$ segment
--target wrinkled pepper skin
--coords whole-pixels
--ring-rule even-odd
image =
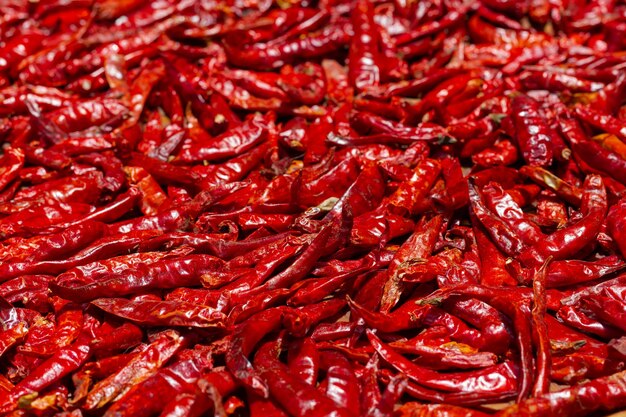
[[[211,416],[292,417],[596,416],[626,410],[626,72],[626,15],[623,1],[305,0],[86,0],[0,1],[0,417],[196,417]]]

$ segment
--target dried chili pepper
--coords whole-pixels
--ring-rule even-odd
[[[593,415],[626,407],[623,395],[626,239],[622,228],[626,190],[626,76],[624,72],[624,14],[620,3],[595,1],[578,4],[484,0],[481,4],[452,0],[442,2],[298,1],[53,0],[46,2],[8,2],[0,10],[0,411],[12,415],[194,416],[211,415],[290,416]],[[492,403],[516,400],[497,412]]]

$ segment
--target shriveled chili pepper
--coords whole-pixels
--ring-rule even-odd
[[[361,1],[356,4],[352,17],[352,22],[354,33],[350,46],[349,65],[349,77],[354,87],[358,90],[377,85],[380,81],[381,77],[381,70],[379,62],[381,58],[378,49],[380,44],[379,33],[374,20],[374,9],[372,3],[365,1]]]
[[[227,353],[226,358],[226,365],[236,378],[247,386],[266,398],[269,394],[267,383],[257,374],[248,359],[246,358],[265,335],[275,329],[279,324],[282,317],[282,308],[273,308],[260,313],[250,318],[235,329],[231,343],[231,347]]]
[[[382,312],[388,312],[398,301],[405,285],[401,283],[401,277],[397,274],[399,266],[404,262],[412,258],[423,258],[429,255],[432,250],[443,219],[440,217],[436,217],[428,221],[424,220],[417,225],[413,234],[398,251],[395,255],[388,273],[388,279],[385,285],[380,307]]]
[[[473,216],[483,225],[487,233],[492,237],[493,241],[502,251],[508,255],[517,255],[524,249],[525,245],[521,238],[516,234],[514,230],[501,219],[488,209],[482,200],[481,196],[475,185],[470,182],[469,190],[470,202]]]
[[[27,396],[36,393],[49,386],[80,367],[88,359],[90,352],[87,335],[83,334],[77,341],[70,345],[57,351],[48,360],[44,362],[25,378],[20,381],[10,392],[4,392],[0,393],[3,398],[1,410],[8,413],[18,407],[18,401]]]
[[[120,298],[101,298],[91,301],[91,304],[108,313],[118,317],[126,319],[139,324],[158,327],[161,326],[171,326],[219,328],[224,326],[224,315],[221,313],[209,307],[189,303],[164,301],[140,300],[132,301]]]
[[[539,244],[525,251],[521,256],[523,262],[544,261],[548,256],[552,256],[556,259],[561,259],[569,257],[582,249],[589,241],[595,237],[599,230],[606,213],[607,208],[606,193],[601,177],[594,175],[589,175],[585,181],[581,207],[581,211],[584,217],[577,223],[569,227],[560,230],[547,237]]]
[[[86,399],[85,408],[90,410],[100,408],[112,401],[122,396],[131,388],[130,384],[144,381],[157,372],[162,365],[166,361],[180,349],[185,342],[185,338],[176,332],[171,330],[162,333],[143,351],[139,353],[124,366],[124,367],[114,374],[97,383],[90,391]]]
[[[575,111],[576,115],[580,117],[584,121],[596,127],[618,136],[623,140],[626,140],[626,126],[623,122],[609,114],[603,114],[592,108],[583,106],[576,106]]]
[[[187,163],[205,160],[217,160],[238,155],[250,149],[264,140],[267,134],[269,126],[269,118],[265,117],[255,117],[231,131],[225,133],[219,137],[214,139],[210,147],[200,143],[192,145],[188,148],[183,148],[176,160],[182,163]]]
[[[267,380],[270,392],[273,398],[292,415],[347,416],[351,415],[348,410],[335,404],[328,398],[314,388],[299,380],[289,373],[286,366],[277,360],[273,351],[276,347],[270,342],[261,347],[255,356],[254,362],[255,366],[263,377]]]
[[[571,144],[574,154],[590,167],[599,171],[605,173],[621,182],[626,182],[626,165],[623,160],[615,153],[605,149],[600,145],[594,141],[588,139],[578,122],[569,116],[560,118],[560,127],[562,131]]]
[[[50,288],[55,294],[67,299],[80,302],[90,301],[96,298],[121,296],[153,289],[166,289],[181,286],[199,286],[201,276],[222,266],[221,260],[209,255],[190,255],[183,258],[165,260],[150,265],[149,269],[145,269],[140,266],[135,270],[126,271],[123,278],[102,276],[97,282],[78,287],[72,287],[61,284],[51,283]]]
[[[15,2],[0,6],[0,356],[0,409],[11,415],[197,416],[404,415],[588,415],[625,408],[619,384],[626,357],[623,319],[626,293],[622,215],[626,191],[625,96],[623,9],[614,1],[577,4],[484,0],[481,4],[450,0],[442,2],[242,1],[53,0],[33,3]]]
[[[541,116],[538,103],[528,96],[520,95],[513,99],[512,104],[513,121],[517,130],[517,141],[525,160],[531,165],[540,166],[546,166],[551,164],[553,155],[551,144],[551,135],[555,134],[548,126],[545,119]]]
[[[193,384],[211,368],[211,360],[208,352],[190,350],[182,352],[179,359],[171,365],[162,369],[141,383],[134,386],[118,401],[113,404],[104,415],[111,416],[148,416],[154,413],[162,411],[165,406],[174,399],[174,396],[185,392],[189,392],[194,388]],[[150,402],[146,404],[145,398],[151,398]]]
[[[230,61],[237,65],[262,69],[272,69],[291,62],[299,56],[306,58],[313,58],[336,50],[348,43],[352,32],[352,27],[348,24],[335,23],[328,26],[320,31],[311,33],[299,39],[287,40],[280,40],[276,42],[270,42],[266,45],[248,47],[240,49],[230,44],[226,44],[226,52]]]
[[[497,416],[531,416],[552,416],[583,415],[596,410],[611,410],[620,408],[624,406],[624,398],[623,385],[624,371],[606,377],[595,379],[577,386],[560,391],[544,394],[539,397],[528,399],[519,404],[513,405],[499,412]]]
[[[382,343],[371,331],[368,335],[369,340],[383,359],[421,385],[431,388],[454,392],[463,391],[469,391],[468,388],[472,386],[471,390],[494,390],[507,392],[517,390],[516,376],[510,366],[506,364],[496,365],[493,369],[487,368],[483,371],[471,371],[471,377],[464,378],[462,374],[458,375],[461,378],[457,380],[457,376],[451,373],[445,374],[441,374],[415,365]],[[499,375],[495,384],[491,385],[488,381],[492,373]],[[462,386],[467,383],[469,387]]]

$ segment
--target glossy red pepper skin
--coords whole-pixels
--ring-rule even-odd
[[[66,416],[294,416],[591,415],[623,408],[626,300],[624,213],[626,182],[624,38],[623,7],[614,1],[562,2],[491,0],[470,4],[457,0],[414,2],[258,0],[209,2],[162,0],[53,0],[45,2],[10,2],[0,6],[0,382],[0,411],[7,415]]]
[[[372,333],[368,333],[368,338],[379,354],[396,368],[421,385],[431,388],[454,392],[465,391],[462,387],[462,383],[469,383],[470,378],[459,375],[460,379],[457,381],[457,376],[451,373],[441,375],[436,372],[418,366],[403,358],[379,340]],[[508,392],[514,392],[517,388],[516,376],[509,365],[498,365],[492,370],[486,369],[483,376],[480,371],[474,371],[471,376],[480,379],[484,379],[486,383],[485,390],[494,390]],[[499,381],[496,385],[491,386],[487,381],[491,372],[497,373]]]
[[[44,362],[18,384],[9,392],[0,393],[3,397],[1,408],[3,412],[9,412],[17,408],[19,399],[23,396],[37,392],[49,386],[80,367],[89,358],[90,350],[86,334],[83,334],[79,339],[72,344],[55,352],[48,360]]]
[[[355,87],[357,91],[372,86],[378,85],[381,79],[381,70],[379,62],[381,58],[378,49],[378,45],[380,44],[379,31],[374,21],[374,8],[372,3],[365,1],[361,1],[356,4],[352,17],[352,23],[354,34],[350,45],[349,64],[349,77],[353,86]]]
[[[320,363],[319,352],[314,342],[308,337],[296,342],[295,349],[289,351],[288,363],[289,369],[303,381],[313,386],[317,383]]]
[[[235,329],[231,343],[231,347],[228,351],[226,357],[226,366],[239,381],[265,398],[269,395],[269,389],[266,382],[258,375],[246,357],[250,354],[255,347],[266,334],[274,330],[280,323],[283,309],[277,308],[266,310],[250,318]]]
[[[408,259],[419,258],[424,258],[429,255],[433,248],[435,239],[443,219],[440,217],[436,217],[428,221],[424,220],[417,225],[413,234],[398,251],[392,261],[388,273],[388,279],[385,284],[380,307],[381,312],[388,312],[398,301],[402,293],[404,286],[398,273],[399,266]]]
[[[273,69],[292,62],[297,57],[312,58],[326,54],[335,50],[348,43],[352,32],[352,26],[346,23],[342,24],[337,23],[328,26],[322,30],[308,35],[300,39],[282,40],[275,42],[270,42],[264,47],[257,47],[253,46],[241,49],[237,49],[234,45],[227,45],[226,52],[230,62],[240,66],[261,69]]]
[[[583,217],[579,222],[569,227],[556,232],[547,237],[544,241],[521,254],[522,261],[530,263],[534,261],[543,262],[547,257],[551,256],[555,259],[563,259],[571,256],[582,249],[592,239],[596,236],[600,229],[601,223],[606,215],[607,207],[607,201],[606,192],[601,177],[596,175],[591,175],[586,178],[584,186],[583,197],[581,205],[581,210]],[[573,236],[577,236],[575,240],[571,240]]]
[[[517,405],[512,406],[499,412],[497,416],[520,416],[541,415],[549,416],[583,415],[595,410],[608,409],[617,409],[623,407],[624,397],[622,385],[624,373],[620,372],[610,376],[593,380],[578,386],[554,393],[548,393],[536,398],[531,398]],[[606,396],[608,392],[612,392],[611,396]]]
[[[112,298],[108,299],[102,298],[91,301],[91,304],[108,313],[121,318],[126,319],[141,325],[158,327],[161,326],[184,326],[206,328],[220,328],[224,326],[225,318],[223,314],[207,306],[200,306],[190,303],[161,301],[143,300],[131,301],[121,298]]]
[[[621,182],[626,182],[626,163],[615,153],[605,149],[596,142],[589,139],[581,128],[577,121],[568,116],[560,119],[560,126],[561,130],[565,136],[570,142],[574,153],[578,158],[590,167],[604,173]]]
[[[267,118],[255,117],[243,125],[212,140],[211,147],[207,147],[206,144],[197,144],[189,148],[184,148],[176,159],[182,163],[188,163],[205,160],[217,160],[238,155],[250,149],[259,143],[265,140],[269,128]]]
[[[513,122],[516,127],[517,133],[517,141],[523,156],[528,164],[538,166],[547,166],[551,164],[553,156],[552,148],[550,143],[551,136],[555,134],[549,127],[545,119],[539,115],[539,106],[537,102],[528,96],[521,95],[514,98],[511,105],[513,117]]]
[[[177,395],[190,392],[195,388],[193,384],[211,368],[211,360],[208,352],[189,350],[182,353],[177,361],[169,366],[162,369],[143,382],[132,387],[121,400],[114,403],[104,415],[111,416],[149,416],[157,412],[161,412]],[[149,402],[144,401],[149,398]]]
[[[117,372],[95,384],[89,392],[86,398],[84,407],[90,410],[97,409],[102,407],[117,397],[126,393],[130,388],[132,382],[136,383],[146,380],[160,368],[164,362],[174,355],[177,351],[181,349],[186,340],[174,331],[170,330],[162,333],[144,350],[137,353],[134,356],[126,365]],[[150,357],[154,357],[150,362],[145,360]]]
[[[288,372],[288,368],[277,360],[273,351],[275,346],[266,344],[260,348],[255,356],[254,363],[259,372],[267,381],[271,395],[284,408],[291,414],[305,413],[303,415],[329,416],[333,415],[340,416],[348,416],[352,414],[346,409],[335,404],[328,398],[314,388],[297,379]],[[314,408],[307,408],[306,404],[314,404]]]
[[[50,287],[53,293],[63,298],[77,302],[83,302],[90,301],[96,298],[121,296],[143,292],[147,290],[176,288],[182,286],[196,286],[200,284],[200,277],[221,267],[222,263],[219,259],[209,255],[190,255],[186,257],[169,259],[151,264],[148,268],[143,268],[140,264],[137,269],[125,271],[124,277],[110,276],[102,276],[96,282],[77,287],[68,286],[61,284],[51,283]]]

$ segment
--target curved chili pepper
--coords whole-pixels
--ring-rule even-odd
[[[191,391],[195,388],[194,383],[210,369],[212,364],[209,356],[204,352],[191,350],[182,352],[182,358],[171,365],[161,369],[144,381],[132,387],[120,400],[115,402],[106,412],[104,416],[149,416],[160,411],[179,394]],[[145,398],[151,398],[150,402],[146,403]]]
[[[524,262],[530,263],[544,261],[548,256],[552,256],[556,259],[568,258],[579,251],[597,235],[607,211],[607,195],[601,177],[597,175],[590,175],[585,180],[581,209],[584,217],[574,225],[560,230],[548,236],[537,245],[526,250],[519,258]]]
[[[605,149],[600,145],[594,141],[588,139],[583,131],[577,121],[568,116],[559,119],[560,127],[562,132],[572,145],[572,149],[575,155],[592,168],[607,174],[611,177],[623,183],[626,183],[626,161],[617,154]]]
[[[187,340],[172,329],[158,335],[150,346],[135,355],[122,369],[94,385],[87,396],[84,407],[89,410],[97,409],[122,396],[129,390],[133,383],[138,383],[144,381],[157,372],[160,367],[182,347]]]
[[[307,416],[311,415],[320,416],[348,416],[352,414],[346,409],[338,406],[316,389],[291,375],[286,366],[278,361],[274,352],[276,348],[275,343],[269,342],[259,349],[254,359],[255,368],[267,382],[271,395],[289,414]]]
[[[602,339],[609,340],[616,337],[620,334],[619,330],[611,325],[602,323],[583,312],[579,307],[570,305],[564,305],[559,308],[557,312],[557,317],[572,328],[581,330],[590,334],[595,335]]]
[[[522,210],[513,200],[498,184],[491,183],[482,189],[482,194],[488,207],[504,221],[518,237],[522,240],[525,245],[534,245],[543,240],[544,235],[538,226],[527,220]]]
[[[510,364],[505,364],[497,365],[491,368],[487,368],[483,371],[469,371],[465,374],[461,373],[457,374],[453,373],[441,374],[414,364],[394,351],[384,344],[369,330],[367,334],[371,343],[384,360],[388,362],[399,371],[405,373],[409,378],[426,387],[445,391],[456,392],[463,392],[480,390],[506,392],[514,392],[517,388],[516,376]],[[497,374],[496,381],[492,380],[490,375]]]
[[[527,96],[519,95],[513,99],[511,106],[513,121],[517,131],[517,141],[525,160],[531,165],[540,166],[547,166],[551,164],[553,156],[552,148],[550,142],[552,136],[556,134],[551,130],[546,121],[541,115],[538,102]]]
[[[312,58],[323,55],[338,49],[349,42],[352,32],[352,26],[347,23],[337,23],[328,26],[320,31],[309,34],[299,39],[280,41],[276,43],[269,43],[264,47],[253,46],[239,49],[227,43],[225,49],[229,59],[234,64],[240,66],[261,69],[273,69],[292,62],[298,58]]]
[[[512,342],[510,331],[503,318],[496,310],[487,303],[472,299],[460,300],[448,300],[444,303],[444,307],[452,314],[462,319],[481,330],[481,337],[483,341],[483,345],[477,347],[485,351],[490,351],[499,354],[503,353]]]
[[[259,143],[265,140],[269,127],[269,118],[255,117],[249,121],[234,129],[221,135],[213,140],[209,148],[204,144],[195,144],[188,148],[184,148],[178,156],[176,160],[182,163],[187,163],[205,160],[217,160],[238,155],[252,148]]]
[[[225,317],[222,313],[207,306],[203,306],[190,303],[165,301],[139,300],[132,301],[121,298],[101,298],[91,301],[91,304],[112,315],[129,320],[135,323],[155,327],[164,326],[212,328],[219,328],[224,326]]]
[[[255,371],[247,357],[261,340],[265,336],[277,328],[282,318],[283,308],[272,308],[264,311],[250,318],[246,321],[238,325],[234,330],[229,349],[226,354],[226,366],[239,381],[265,398],[269,396],[269,389],[267,384]]]
[[[181,258],[168,259],[151,264],[148,268],[142,268],[141,264],[135,269],[125,271],[123,278],[112,276],[102,276],[95,282],[78,287],[68,286],[63,284],[51,283],[50,288],[53,293],[66,299],[78,302],[90,301],[96,298],[121,296],[141,292],[152,289],[162,289],[175,288],[181,286],[196,286],[200,284],[201,276],[223,266],[222,260],[209,255],[191,255]]]
[[[497,414],[499,417],[512,416],[558,416],[581,415],[598,410],[614,410],[623,407],[626,400],[626,395],[624,391],[624,371],[609,376],[592,380],[577,386],[560,391],[544,394],[539,397],[528,399],[518,404],[508,407]],[[610,391],[611,395],[607,395]]]
[[[82,336],[73,344],[61,349],[56,352],[39,366],[25,378],[20,381],[10,392],[0,392],[1,404],[0,409],[3,412],[10,412],[18,407],[18,401],[25,396],[31,395],[40,391],[48,387],[70,373],[76,370],[88,360],[90,354],[90,350],[86,335]]]
[[[469,187],[470,206],[475,217],[484,227],[487,232],[492,238],[495,244],[505,253],[509,255],[518,255],[526,246],[519,236],[501,219],[489,210],[484,203],[475,185],[470,180]]]

